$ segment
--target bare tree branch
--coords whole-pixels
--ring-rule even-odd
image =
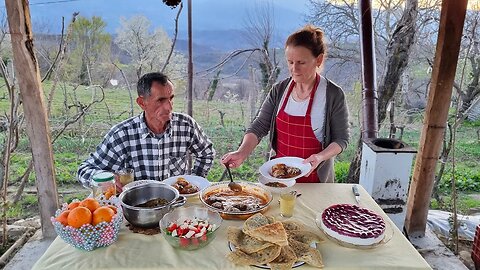
[[[161,72],[164,72],[165,69],[169,63],[171,57],[174,50],[177,39],[178,31],[178,20],[180,15],[183,8],[183,2],[180,2],[180,4],[175,20],[175,25],[174,38],[173,38],[171,47],[167,57],[163,66],[161,70]]]
[[[64,21],[64,17],[62,17],[62,26],[60,40],[59,48],[57,53],[50,67],[45,74],[41,82],[43,82],[48,78],[50,77],[51,73],[53,70],[63,50],[64,36],[64,26],[65,28]]]

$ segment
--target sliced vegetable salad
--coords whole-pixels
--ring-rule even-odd
[[[214,224],[210,224],[207,220],[197,219],[196,217],[193,219],[180,219],[175,222],[171,222],[167,228],[165,229],[165,233],[173,237],[178,237],[180,246],[186,246],[192,244],[194,245],[199,244],[199,241],[207,241],[209,236],[218,227]]]

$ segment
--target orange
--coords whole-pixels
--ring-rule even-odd
[[[93,213],[96,209],[100,207],[100,205],[96,199],[92,198],[85,198],[79,205],[87,208]]]
[[[92,220],[92,215],[91,211],[87,208],[82,206],[79,206],[70,211],[70,212],[67,218],[68,224],[69,225],[75,228],[79,228],[83,225],[86,224],[90,224]]]
[[[55,219],[65,226],[69,225],[68,224],[68,220],[67,219],[70,212],[70,210],[67,210],[63,212]]]
[[[108,199],[115,194],[110,191],[107,191],[107,193],[106,191],[104,195],[106,199]]]
[[[112,205],[108,205],[106,206],[113,210],[116,215],[117,212],[117,207],[116,207]]]
[[[80,204],[80,202],[78,201],[74,201],[76,202],[70,202],[72,203],[68,204],[68,210],[71,210],[79,206]]]
[[[115,186],[111,185],[113,186],[108,187],[107,191],[104,194],[105,198],[108,199],[112,196],[115,195],[116,195],[116,191]]]
[[[97,208],[93,213],[92,225],[96,225],[102,222],[110,222],[115,213],[110,207],[106,206],[102,206],[102,207]]]

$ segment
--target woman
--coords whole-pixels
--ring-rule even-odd
[[[346,148],[349,140],[348,119],[348,112],[344,94],[341,88],[318,74],[325,58],[326,48],[322,30],[312,25],[308,25],[289,36],[285,45],[285,55],[291,77],[273,86],[263,105],[259,114],[248,129],[238,150],[225,154],[220,162],[232,168],[239,167],[258,144],[260,140],[270,132],[270,143],[276,153],[275,158],[286,156],[293,156],[304,158],[304,162],[312,164],[312,170],[304,177],[297,179],[297,182],[313,183],[334,181],[333,158]]]

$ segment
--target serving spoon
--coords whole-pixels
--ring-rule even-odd
[[[228,173],[230,180],[230,184],[229,182],[228,186],[232,191],[237,192],[241,192],[242,190],[242,186],[239,184],[233,181],[233,179],[229,166],[229,164],[227,164],[226,167],[226,169]]]

